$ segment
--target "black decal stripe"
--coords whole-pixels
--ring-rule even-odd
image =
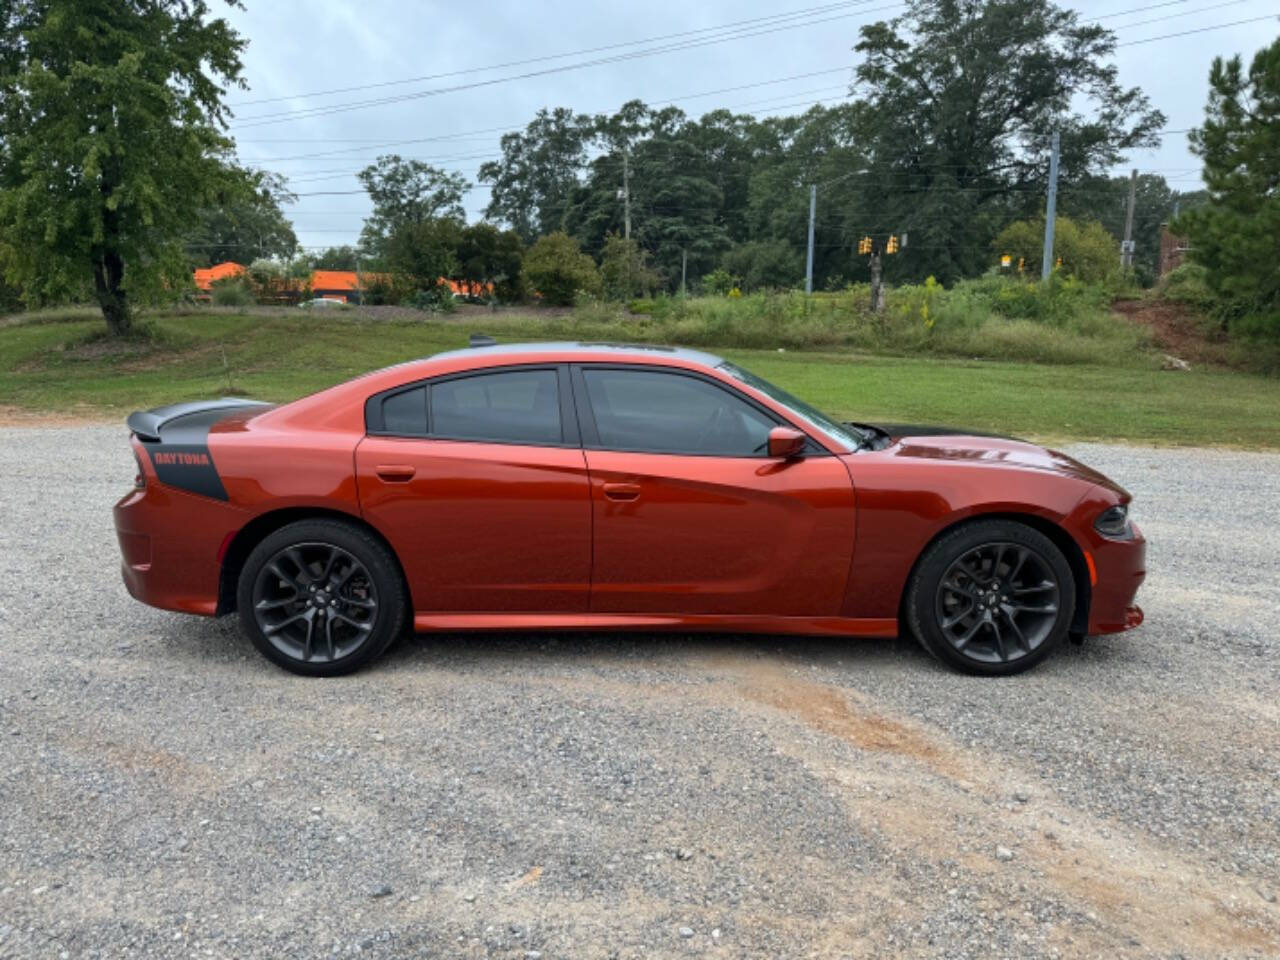
[[[175,443],[159,442],[145,445],[159,480],[166,485],[222,501],[227,501],[228,497],[206,444]]]
[[[131,415],[127,422],[147,450],[158,480],[163,484],[221,501],[229,499],[216,468],[208,444],[210,428],[223,419],[248,407],[268,408],[266,404],[228,398],[220,401],[200,401],[174,405]]]

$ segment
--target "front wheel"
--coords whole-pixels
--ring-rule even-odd
[[[295,673],[312,676],[333,676],[350,673],[380,655],[400,633],[405,621],[407,597],[395,558],[381,542],[354,524],[332,520],[305,520],[285,526],[266,537],[248,556],[239,578],[237,601],[242,626],[258,650],[276,664]]]
[[[1046,536],[1025,524],[1006,520],[986,520],[966,524],[944,536],[925,551],[909,584],[906,611],[909,626],[924,648],[944,662],[967,672],[992,675],[1009,675],[1029,669],[1050,654],[1066,637],[1074,613],[1075,587],[1071,568],[1061,550]]]

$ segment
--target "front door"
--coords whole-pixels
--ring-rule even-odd
[[[851,480],[843,463],[814,443],[803,458],[784,460],[767,457],[767,434],[781,420],[730,387],[703,376],[674,369],[584,365],[575,375],[590,480],[595,533],[591,611],[621,613],[719,614],[839,616],[850,567],[854,538],[854,500]]]
[[[377,429],[356,447],[356,476],[364,515],[388,538],[404,566],[415,612],[585,612],[588,608],[592,523],[588,480],[566,383],[567,371],[553,367],[523,367],[444,378],[411,386],[371,402]]]

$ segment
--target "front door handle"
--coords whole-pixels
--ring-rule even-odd
[[[376,475],[385,482],[394,483],[405,483],[412,479],[416,472],[414,467],[407,465],[378,465],[375,469]]]
[[[608,499],[619,501],[632,501],[638,499],[641,489],[639,483],[629,482],[605,482],[603,486],[603,492]]]

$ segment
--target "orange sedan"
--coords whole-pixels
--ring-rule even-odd
[[[660,629],[884,636],[910,630],[930,652],[958,669],[987,674],[1018,673],[1043,659],[1067,637],[1128,630],[1143,619],[1133,600],[1144,575],[1144,540],[1128,516],[1129,495],[1112,481],[1063,454],[1016,440],[945,429],[842,423],[718,356],[688,350],[604,343],[499,344],[477,336],[470,348],[390,367],[280,407],[234,399],[179,404],[129,416],[138,469],[134,489],[114,508],[126,586],[133,597],[157,607],[210,616],[236,612],[257,649],[281,667],[306,675],[338,675],[367,664],[407,630]]]

